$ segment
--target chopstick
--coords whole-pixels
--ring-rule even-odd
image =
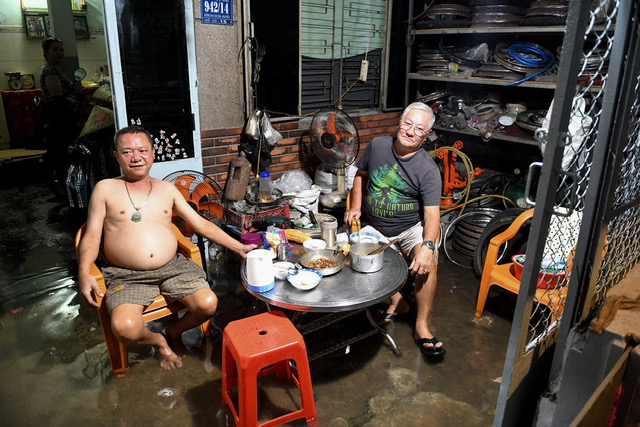
[[[376,249],[366,255],[375,255],[381,252],[385,249],[391,246],[399,241],[399,238],[397,238],[393,240],[381,247]]]

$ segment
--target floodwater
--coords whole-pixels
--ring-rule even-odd
[[[162,371],[151,350],[133,347],[129,352],[131,370],[128,377],[116,378],[111,372],[95,309],[81,302],[76,292],[73,235],[84,219],[83,214],[70,208],[36,180],[18,185],[6,184],[17,181],[14,176],[5,176],[0,191],[0,225],[2,232],[0,247],[0,361],[2,426],[36,425],[63,426],[85,425],[124,426],[211,426],[234,425],[221,403],[221,335],[214,334],[211,358],[202,358],[200,336],[195,330],[185,333],[184,339],[195,351],[178,371]],[[484,426],[492,424],[511,324],[510,302],[506,296],[492,293],[482,319],[473,317],[478,281],[473,272],[441,258],[438,289],[432,319],[433,331],[443,341],[448,352],[441,363],[426,362],[413,341],[410,317],[385,327],[403,352],[398,358],[379,333],[310,364],[318,419],[322,426],[422,426],[436,424],[443,426]],[[238,282],[237,261],[225,255],[210,267],[212,284],[220,299],[220,309],[213,321],[222,329],[228,322],[266,310],[266,306],[247,293]],[[297,406],[298,391],[267,375],[260,383],[260,418],[262,422]],[[362,313],[304,337],[310,352],[318,345],[329,345],[368,325]],[[373,310],[384,310],[383,304]],[[290,425],[303,425],[302,420]]]

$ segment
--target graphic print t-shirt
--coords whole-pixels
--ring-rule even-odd
[[[366,196],[363,201],[363,210],[369,224],[387,236],[395,236],[411,227],[423,218],[422,206],[439,206],[442,184],[438,168],[434,161],[425,150],[420,149],[411,157],[404,159],[396,155],[393,149],[393,138],[384,136],[375,138],[370,142],[361,158],[356,164],[359,169],[368,172],[368,179]]]

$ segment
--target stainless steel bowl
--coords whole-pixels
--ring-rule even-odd
[[[335,274],[342,270],[346,258],[342,252],[337,250],[322,249],[324,250],[317,250],[310,252],[308,252],[301,256],[299,261],[305,268],[310,268],[309,263],[314,260],[324,258],[337,262],[339,264],[333,267],[318,269],[313,269],[319,272],[324,276]]]

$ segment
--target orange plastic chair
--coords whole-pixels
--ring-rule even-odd
[[[98,310],[99,318],[110,361],[114,375],[120,377],[128,375],[129,370],[127,346],[118,340],[112,331],[110,317],[107,307],[103,302],[104,297],[94,296],[99,306]],[[143,322],[148,322],[175,315],[186,307],[178,301],[169,301],[162,295],[158,295],[152,303],[143,310]],[[195,262],[202,267],[202,261],[199,248],[191,241],[182,235],[179,229],[172,223],[172,227],[178,242],[178,251]],[[90,270],[97,282],[102,292],[106,295],[106,285],[102,274],[96,264],[92,264]],[[199,326],[204,337],[210,336],[211,332],[210,319]],[[80,242],[84,234],[86,225],[83,225],[76,234],[75,245],[77,254]]]
[[[237,427],[258,425],[258,378],[274,373],[279,380],[293,382],[300,391],[301,408],[265,422],[261,426],[265,427],[283,424],[303,417],[309,427],[318,425],[306,346],[302,336],[292,323],[282,312],[272,311],[230,322],[223,331],[222,372],[222,386],[223,404],[229,407]],[[237,407],[234,403],[234,388],[237,388]]]
[[[520,280],[515,277],[513,262],[502,264],[498,264],[498,259],[501,246],[516,235],[523,224],[533,218],[534,208],[522,212],[505,231],[493,237],[490,241],[487,252],[477,300],[475,315],[478,318],[482,316],[487,297],[491,286],[496,285],[513,293],[518,294],[520,289]],[[550,310],[552,323],[562,314],[567,291],[567,286],[562,286],[554,289],[537,289],[534,298],[535,301],[547,306]]]

